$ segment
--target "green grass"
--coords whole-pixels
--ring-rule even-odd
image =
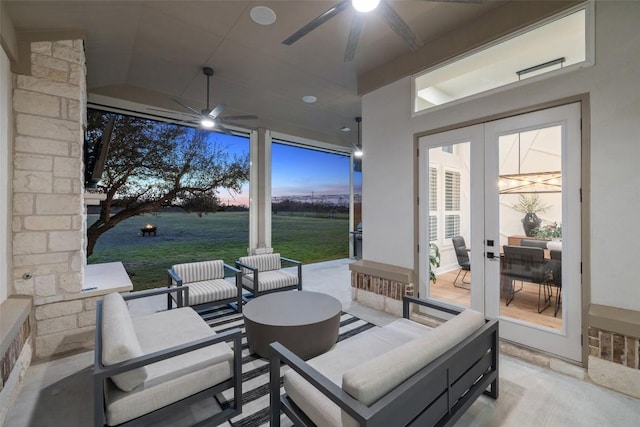
[[[199,217],[195,214],[179,213],[146,214],[124,221],[100,237],[92,255],[88,260],[89,264],[117,261],[122,261],[133,282],[135,290],[166,286],[167,277],[166,271],[172,264],[213,259],[222,259],[233,266],[238,257],[247,255],[249,222],[248,212],[219,212]],[[280,252],[283,256],[299,260],[304,264],[348,257],[348,221],[344,219],[332,219],[307,217],[272,215],[272,245],[275,252]],[[149,222],[158,227],[157,236],[142,236],[140,231]],[[89,214],[88,225],[92,224],[98,216]]]

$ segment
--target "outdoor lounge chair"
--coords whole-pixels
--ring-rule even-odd
[[[174,265],[168,271],[168,287],[188,285],[189,289],[188,305],[202,313],[207,307],[223,305],[229,303],[238,311],[242,312],[242,295],[241,272],[237,269],[225,263],[221,260],[206,261],[178,264]],[[174,300],[181,306],[182,292],[176,296],[168,295],[168,308],[171,308]],[[230,272],[236,279],[232,282],[225,279],[225,272]]]
[[[252,292],[255,298],[266,293],[296,289],[302,291],[302,264],[298,261],[287,258],[281,257],[279,253],[264,254],[241,257],[236,263],[236,267],[242,271],[242,286]],[[282,270],[282,262],[292,265],[297,267],[297,275],[292,274]]]
[[[212,399],[222,391],[233,389],[233,404],[211,415],[205,422],[217,425],[240,413],[242,409],[241,354],[241,333],[238,328],[218,333],[214,332],[202,318],[189,306],[132,317],[127,307],[126,300],[172,293],[186,294],[181,300],[188,300],[189,286],[182,286],[169,289],[155,289],[131,293],[124,296],[114,293],[105,296],[103,301],[97,301],[95,339],[95,357],[93,374],[94,426],[115,425],[139,426],[154,425],[156,420],[204,399]],[[233,342],[233,348],[229,345],[228,341]]]

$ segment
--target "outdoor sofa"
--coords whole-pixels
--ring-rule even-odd
[[[404,297],[404,317],[381,328],[373,328],[351,339],[340,342],[329,351],[305,362],[279,343],[271,343],[272,355],[270,361],[271,427],[279,427],[281,409],[298,426],[330,425],[335,426],[445,426],[453,424],[483,392],[494,399],[498,399],[498,321],[485,319],[481,313],[471,310],[461,312],[457,309],[434,301]],[[409,319],[410,302],[456,316],[432,329]],[[280,377],[281,361],[291,368],[284,373],[284,394],[280,396]]]
[[[153,425],[154,421],[202,399],[212,398],[221,391],[234,387],[234,402],[228,408],[212,415],[209,421],[214,425],[221,423],[241,412],[242,406],[241,365],[241,333],[239,328],[216,334],[193,309],[182,305],[178,308],[135,317],[131,317],[125,300],[177,292],[181,293],[181,301],[189,301],[188,285],[169,289],[156,289],[123,295],[116,293],[109,294],[97,303],[95,340],[95,357],[93,373],[94,415],[94,426],[113,425],[141,426]],[[233,341],[233,350],[226,342]]]

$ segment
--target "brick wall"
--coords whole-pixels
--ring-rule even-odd
[[[95,303],[83,299],[81,292],[83,284],[83,267],[85,263],[83,181],[83,144],[86,119],[86,78],[83,40],[35,42],[31,44],[31,75],[15,75],[13,101],[15,125],[13,160],[13,269],[14,289],[17,294],[32,296],[35,308],[35,357],[40,358],[90,345],[92,328],[86,314]]]
[[[626,336],[590,327],[589,328],[589,351],[590,355],[601,359],[619,364],[634,369],[640,369],[640,339],[635,337]]]
[[[383,278],[372,276],[364,273],[352,272],[351,275],[351,286],[355,289],[360,289],[397,300],[402,301],[403,296],[414,296],[414,287],[413,283],[403,283]]]

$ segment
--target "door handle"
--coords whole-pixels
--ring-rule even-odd
[[[494,252],[486,252],[486,255],[487,259],[494,261],[499,261],[500,257],[499,256],[495,256]]]

